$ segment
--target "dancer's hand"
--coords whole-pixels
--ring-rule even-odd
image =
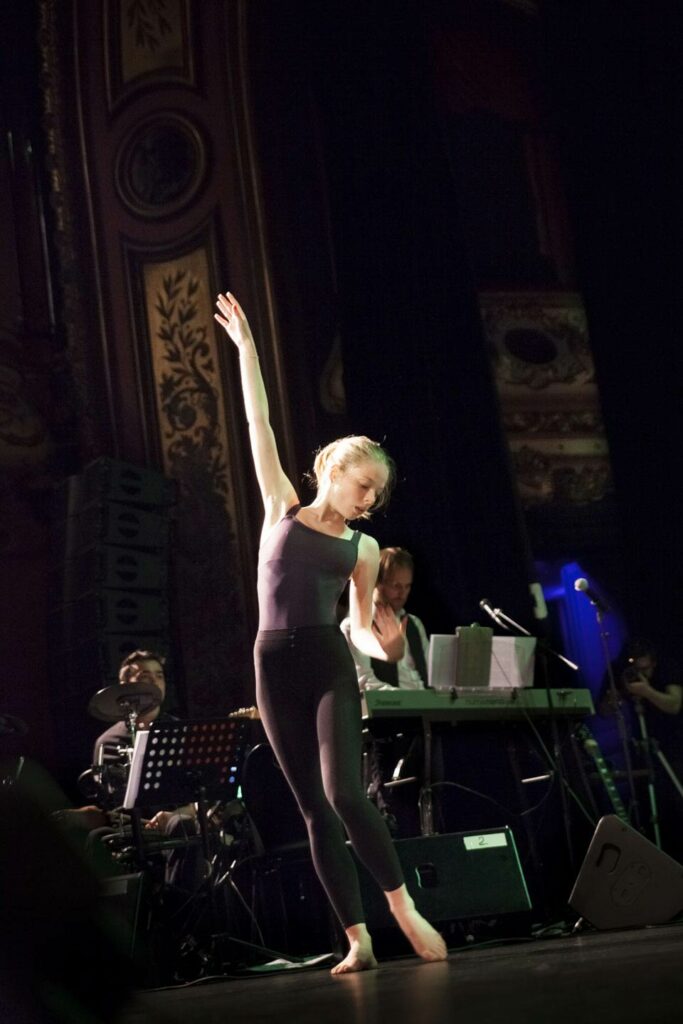
[[[392,609],[387,606],[379,604],[375,606],[373,621],[373,630],[387,656],[387,660],[392,662],[400,661],[405,652],[405,639],[408,622],[407,615],[399,624]]]
[[[216,303],[220,312],[214,314],[215,320],[220,324],[242,353],[248,354],[255,353],[255,346],[253,336],[247,318],[235,297],[230,291],[225,294],[219,294]]]

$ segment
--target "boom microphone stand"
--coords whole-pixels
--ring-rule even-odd
[[[655,782],[655,772],[653,755],[656,756],[677,792],[683,800],[683,785],[661,748],[657,739],[649,733],[647,726],[644,705],[642,699],[636,698],[634,703],[639,725],[641,737],[639,745],[643,750],[648,779],[648,794],[655,845],[661,849],[659,821]]]
[[[574,589],[578,592],[583,593],[593,605],[605,663],[611,704],[615,712],[619,736],[624,756],[625,773],[628,781],[630,798],[634,824],[637,829],[641,830],[640,808],[635,789],[632,761],[629,746],[626,724],[616,686],[608,646],[608,634],[604,626],[604,617],[609,609],[599,596],[589,586],[587,580],[580,578],[574,582]]]
[[[639,698],[634,703],[642,740],[642,746],[647,774],[647,787],[654,841],[657,848],[661,850],[661,840],[658,809],[654,781],[654,767],[652,757],[651,741],[648,732],[642,702]]]
[[[649,735],[648,740],[649,745],[654,752],[668,776],[670,780],[676,789],[680,797],[683,799],[683,785],[662,750],[656,738]]]

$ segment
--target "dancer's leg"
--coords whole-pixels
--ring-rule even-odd
[[[347,847],[339,819],[328,802],[323,787],[320,768],[320,754],[316,732],[316,704],[311,678],[315,678],[323,665],[310,664],[321,659],[316,646],[305,658],[301,646],[294,650],[287,642],[257,641],[256,653],[258,705],[267,736],[306,822],[314,865],[319,878],[344,929],[364,923],[364,918],[357,875],[352,857]]]
[[[429,961],[444,960],[447,952],[444,940],[416,909],[403,881],[402,870],[386,825],[377,809],[364,794],[360,777],[361,725],[357,686],[355,675],[336,679],[336,686],[323,694],[318,705],[317,724],[323,782],[328,799],[342,820],[356,853],[384,890],[393,916],[418,955]]]

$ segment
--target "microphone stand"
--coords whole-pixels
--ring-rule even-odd
[[[594,607],[606,669],[611,704],[615,712],[619,736],[624,756],[625,772],[628,782],[634,824],[637,829],[641,829],[640,809],[634,782],[632,760],[628,740],[626,724],[616,686],[607,641],[608,635],[604,627],[604,609],[589,597]]]
[[[567,780],[560,743],[555,701],[551,698],[548,667],[548,655],[552,655],[576,672],[579,666],[562,655],[551,647],[544,638],[536,637],[536,643],[540,658],[545,688],[547,696],[553,748],[553,760],[548,756],[560,782],[559,789],[563,823],[570,867],[575,868],[575,856],[567,795],[567,791],[578,801]],[[495,616],[503,622],[499,623],[510,627],[522,635],[531,637],[532,633],[505,613],[501,608],[494,608]]]
[[[636,713],[639,723],[642,742],[642,746],[647,774],[647,785],[653,834],[656,847],[661,850],[661,840],[658,809],[654,781],[655,776],[652,756],[651,741],[646,724],[643,705],[639,698],[634,701]]]

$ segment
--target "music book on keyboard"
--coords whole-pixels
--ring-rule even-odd
[[[438,691],[449,691],[454,688],[459,692],[484,694],[533,686],[534,658],[536,637],[492,637],[487,663],[488,672],[481,673],[481,667],[475,663],[471,657],[459,657],[460,637],[456,635],[433,634],[430,638],[428,661],[428,680],[431,687]]]

